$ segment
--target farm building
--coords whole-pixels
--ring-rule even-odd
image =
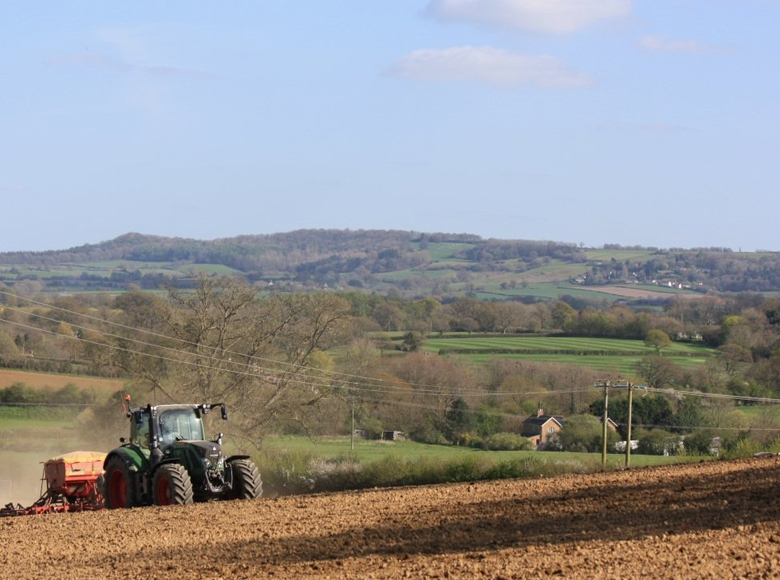
[[[382,440],[393,441],[407,441],[407,436],[403,431],[398,431],[392,430],[394,431],[383,431],[382,436]]]
[[[617,432],[618,428],[618,423],[616,423],[613,419],[608,417],[607,419],[607,423],[608,429],[609,429],[614,432]],[[603,418],[600,418],[600,422],[604,423],[603,422]]]
[[[563,421],[563,417],[544,414],[544,410],[540,407],[535,415],[529,416],[522,424],[521,436],[526,438],[531,442],[534,449],[543,449],[549,442],[550,438],[561,430]]]

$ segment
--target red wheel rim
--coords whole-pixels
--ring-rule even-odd
[[[158,505],[171,505],[172,491],[171,486],[169,481],[164,478],[160,478],[157,483],[156,490],[157,501]]]
[[[120,471],[114,471],[111,475],[109,483],[109,495],[111,507],[126,507],[127,497],[127,488],[125,478]]]

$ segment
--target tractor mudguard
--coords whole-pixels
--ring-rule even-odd
[[[161,465],[173,463],[183,464],[179,457],[170,457],[162,460],[157,463],[152,469],[150,476],[150,480],[154,475],[154,474],[158,469]]]
[[[225,460],[226,464],[234,460],[239,459],[250,459],[252,458],[248,455],[232,455]]]
[[[124,461],[130,471],[135,472],[146,472],[151,468],[147,457],[142,453],[140,449],[134,446],[122,446],[111,451],[107,456],[104,463],[104,469],[110,459],[114,457],[119,457]]]

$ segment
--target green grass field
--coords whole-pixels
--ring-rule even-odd
[[[452,277],[458,274],[456,270],[444,268],[446,269],[424,270],[416,270],[408,269],[395,271],[382,274],[381,279],[384,281],[396,282],[408,278],[417,277],[432,278],[430,279],[439,278]]]
[[[427,251],[433,261],[436,262],[453,258],[456,253],[473,248],[475,244],[452,242],[444,242],[442,243],[430,243],[428,246]]]
[[[578,337],[511,336],[496,338],[484,338],[476,336],[465,338],[445,338],[441,339],[433,338],[428,339],[424,345],[424,349],[438,352],[441,349],[522,349],[598,351],[632,351],[641,354],[648,354],[654,352],[653,348],[646,345],[640,340]],[[670,347],[661,351],[666,355],[683,354],[687,356],[708,357],[716,352],[710,348],[690,343],[673,343]]]
[[[491,300],[502,299],[516,297],[529,297],[546,300],[554,300],[564,295],[600,301],[613,302],[621,298],[618,296],[585,289],[585,287],[564,282],[537,282],[535,283],[519,284],[514,288],[500,289],[500,284],[498,290],[475,291],[476,298]],[[461,295],[466,294],[465,285],[461,285]],[[474,283],[474,287],[483,287],[481,283]]]
[[[647,284],[635,284],[629,285],[621,284],[617,287],[633,289],[644,290],[662,293],[677,294],[698,294],[691,290],[672,287],[659,286]]]
[[[645,345],[643,341],[637,340],[571,337],[480,337],[475,336],[460,338],[429,338],[423,345],[424,350],[437,353],[442,350],[451,351],[446,354],[479,365],[487,363],[496,358],[540,362],[583,365],[603,372],[613,372],[629,377],[635,376],[635,367],[644,355],[653,353],[654,349]],[[670,357],[676,364],[685,367],[695,367],[702,364],[716,352],[712,349],[704,346],[687,343],[674,343],[668,348],[663,350],[663,354]],[[478,351],[494,349],[518,349],[546,351],[551,352],[523,353],[482,353]],[[557,350],[580,351],[577,353],[564,353],[552,352]],[[458,353],[459,350],[468,352]]]
[[[616,373],[627,379],[636,377],[636,365],[642,357],[578,356],[548,355],[512,355],[492,354],[488,355],[472,354],[463,355],[451,355],[475,365],[484,365],[495,359],[504,359],[543,363],[566,364],[573,364],[588,367],[599,371]],[[702,363],[702,359],[674,359],[675,363],[685,367],[695,366]]]
[[[232,275],[241,274],[238,270],[219,264],[181,264],[170,262],[153,262],[126,260],[114,260],[112,261],[100,261],[84,263],[70,263],[56,264],[44,267],[31,267],[27,265],[5,265],[0,267],[0,271],[5,277],[12,278],[31,275],[43,279],[66,276],[76,278],[85,273],[89,275],[109,278],[113,272],[126,271],[132,272],[138,270],[145,274],[165,274],[171,276],[185,275],[192,272],[197,273],[225,275]],[[9,273],[12,268],[16,268],[18,273],[15,277]]]
[[[624,262],[629,259],[632,262],[645,262],[653,259],[654,255],[653,251],[641,250],[615,250],[589,249],[584,251],[585,255],[588,260],[605,262],[614,259],[619,262]]]
[[[497,460],[532,457],[550,460],[574,461],[586,464],[599,463],[601,457],[599,453],[591,453],[528,451],[489,451],[455,446],[429,445],[413,442],[395,442],[356,440],[354,455],[360,462],[371,462],[392,455],[405,459],[439,459],[448,460],[470,455],[488,457]],[[297,436],[284,436],[266,439],[264,443],[266,449],[273,451],[282,451],[311,454],[326,459],[334,459],[351,454],[349,437],[327,438],[313,440]],[[632,464],[636,466],[661,465],[689,460],[691,458],[637,455],[632,455]],[[609,454],[608,463],[615,465],[623,465],[623,455]]]

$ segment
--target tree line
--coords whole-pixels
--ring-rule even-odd
[[[409,300],[356,293],[278,294],[260,297],[253,287],[233,279],[201,278],[193,290],[170,289],[165,295],[137,290],[120,294],[80,294],[53,298],[44,307],[0,294],[0,318],[29,328],[0,323],[0,360],[58,360],[130,379],[138,395],[162,401],[225,401],[237,410],[230,428],[246,443],[258,443],[270,433],[334,434],[348,432],[349,407],[355,408],[359,428],[374,432],[385,429],[406,431],[418,441],[484,446],[509,445],[495,434],[520,432],[522,420],[542,405],[548,413],[572,416],[599,412],[594,391],[571,392],[598,379],[622,377],[577,365],[496,359],[480,367],[420,351],[420,341],[444,332],[537,333],[644,339],[654,350],[639,361],[634,372],[646,385],[752,396],[780,396],[780,300],[748,295],[669,303],[664,311],[634,311],[618,306],[576,308],[563,301],[534,304],[486,302],[467,297],[443,304],[431,298]],[[669,400],[666,410],[637,403],[642,423],[664,429],[694,429],[704,424],[737,426],[734,408],[709,404],[698,418],[686,413],[685,401]],[[716,348],[717,355],[695,367],[682,367],[663,354],[672,340],[701,340]],[[400,352],[401,343],[388,339],[385,330],[419,334]]]

